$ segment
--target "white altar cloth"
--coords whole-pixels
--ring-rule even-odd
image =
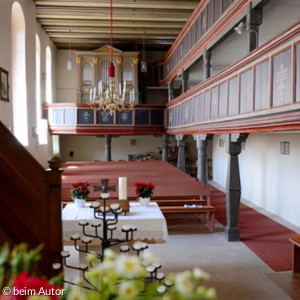
[[[134,240],[143,240],[157,243],[166,241],[168,238],[168,233],[166,220],[156,202],[151,202],[149,207],[141,207],[139,203],[130,202],[130,210],[126,215],[122,214],[118,216],[118,223],[116,224],[117,228],[114,232],[113,238],[125,238],[125,233],[120,231],[123,225],[131,225],[136,226],[137,230],[133,234]],[[93,208],[88,207],[91,205],[87,203],[85,208],[77,208],[74,203],[70,203],[62,210],[63,232],[63,240],[69,241],[71,237],[75,232],[82,236],[82,226],[78,225],[79,220],[95,221]],[[96,231],[90,225],[86,227],[86,231],[88,234],[92,234]],[[102,225],[98,230],[99,234],[102,235]],[[112,215],[108,215],[107,218],[112,218]]]

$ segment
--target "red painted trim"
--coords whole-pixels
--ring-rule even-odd
[[[300,22],[298,22],[278,36],[275,37],[271,40],[258,48],[254,50],[245,57],[234,63],[234,64],[230,65],[220,72],[211,77],[195,86],[183,94],[174,99],[170,102],[166,103],[166,107],[172,106],[178,103],[196,93],[205,89],[211,85],[215,82],[221,80],[221,79],[230,76],[234,72],[253,62],[254,60],[260,60],[257,63],[259,63],[265,59],[261,60],[258,59],[262,56],[274,50],[274,48],[278,47],[296,36],[300,31]]]
[[[170,129],[166,130],[167,134],[173,135],[186,134],[184,135],[204,133],[210,134],[235,133],[267,132],[276,131],[290,130],[288,131],[296,130],[300,130],[300,110],[295,111],[276,114],[269,116],[259,116],[250,118],[236,119],[228,121],[220,122],[211,122],[204,124],[182,128]]]

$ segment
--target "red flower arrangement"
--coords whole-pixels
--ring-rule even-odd
[[[90,184],[86,181],[80,181],[75,183],[74,183],[71,185],[73,189],[71,191],[72,195],[72,199],[78,198],[84,200],[88,198],[90,192],[88,188],[88,187]]]
[[[152,196],[155,188],[154,184],[150,182],[147,183],[149,184],[142,182],[138,182],[134,183],[134,185],[136,188],[135,192],[137,197],[148,198]]]

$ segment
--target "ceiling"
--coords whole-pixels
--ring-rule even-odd
[[[113,0],[113,46],[121,50],[140,50],[143,45],[143,38],[145,45],[145,50],[156,51],[154,50],[164,51],[168,50],[173,43],[191,14],[201,0]],[[37,19],[47,34],[56,45],[58,49],[68,49],[69,45],[75,50],[93,50],[98,48],[105,44],[110,44],[110,0],[57,0],[53,1],[43,0],[33,0],[36,5],[36,9]]]

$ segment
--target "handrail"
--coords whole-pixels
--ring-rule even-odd
[[[12,242],[16,243],[26,242],[29,246],[33,248],[43,243],[41,270],[45,275],[53,275],[52,263],[61,261],[59,254],[62,248],[61,207],[61,170],[45,170],[0,121],[0,135],[3,146],[0,149],[0,168],[1,176],[0,187],[1,191],[0,202],[0,227],[5,228],[5,234],[9,237]]]
[[[89,105],[84,103],[47,103],[43,105],[44,117],[48,119],[50,133],[55,134],[160,134],[164,133],[164,113],[165,105],[136,105],[131,112],[123,112],[115,111],[112,116],[108,111],[98,110],[100,111],[93,111]]]
[[[299,86],[299,76],[295,76],[297,71],[296,64],[300,54],[300,23],[299,21],[281,34],[261,46],[246,56],[215,75],[193,87],[193,88],[166,104],[168,118],[167,133],[172,134],[213,133],[242,132],[253,132],[287,130],[298,130],[300,126],[299,121],[300,108],[299,93],[296,97],[297,85]]]

